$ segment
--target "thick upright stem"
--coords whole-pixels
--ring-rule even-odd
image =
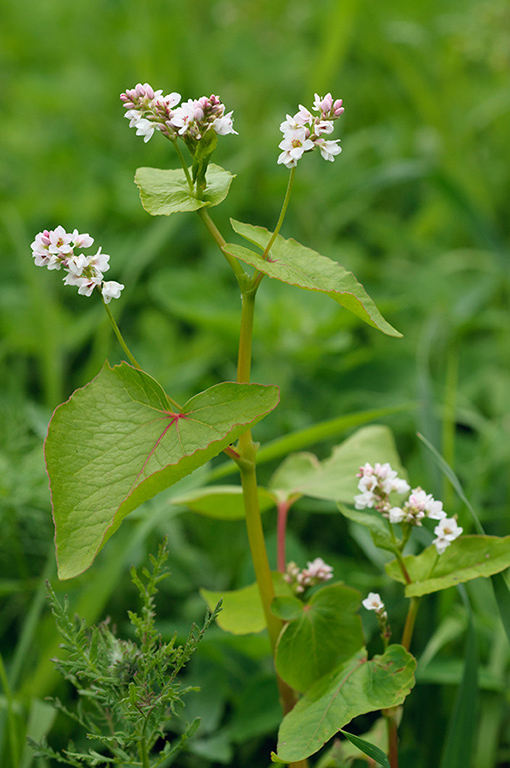
[[[410,646],[415,623],[417,613],[420,601],[420,597],[411,597],[410,603],[402,637],[401,643],[406,650],[409,650]]]

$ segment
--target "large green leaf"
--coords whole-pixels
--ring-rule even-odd
[[[254,384],[221,383],[191,398],[177,414],[160,385],[147,374],[124,363],[113,368],[106,363],[99,375],[89,384],[75,392],[68,401],[57,408],[51,420],[45,445],[45,450],[56,530],[56,547],[60,578],[71,578],[89,567],[98,552],[119,526],[124,517],[145,501],[190,473],[216,455],[278,404],[278,388]]]
[[[229,188],[234,175],[219,166],[211,163],[207,168],[206,185],[203,197],[197,197],[195,190],[191,192],[183,170],[166,170],[147,167],[138,168],[135,175],[135,182],[139,188],[143,208],[151,215],[168,215],[179,212],[195,211],[205,206],[215,206],[222,202],[228,194]]]
[[[487,577],[502,571],[510,566],[510,536],[504,537],[470,535],[461,537],[453,542],[444,553],[438,556],[435,546],[431,546],[416,556],[409,555],[403,559],[412,582],[405,587],[406,597],[419,596],[441,590],[480,577]],[[405,580],[396,559],[386,565],[387,574],[395,580],[405,584]]]
[[[237,590],[220,592],[201,589],[200,593],[211,611],[222,598],[222,610],[216,619],[217,624],[224,630],[236,635],[241,635],[261,632],[267,627],[257,582]],[[272,576],[275,595],[291,596],[291,588],[284,579],[281,573],[273,572]]]
[[[279,495],[288,498],[295,495],[303,495],[321,499],[353,503],[354,496],[359,492],[357,488],[358,480],[356,476],[360,466],[366,463],[387,462],[402,475],[404,474],[391,431],[388,427],[381,425],[371,425],[358,430],[342,443],[334,448],[330,457],[321,462],[311,453],[291,454],[277,469],[270,482],[270,489]]]
[[[201,488],[173,497],[171,503],[178,506],[186,506],[190,511],[209,517],[225,520],[231,520],[244,519],[245,515],[243,492],[241,486],[211,486]],[[263,512],[276,505],[272,495],[259,485],[258,489],[259,511]]]
[[[277,647],[275,661],[277,670],[281,678],[297,691],[304,692],[319,678],[328,673],[340,663],[348,659],[363,646],[363,637],[361,620],[357,612],[360,605],[360,594],[355,590],[340,584],[332,584],[319,589],[307,603],[301,603],[302,608],[299,617],[287,624],[280,636]]]
[[[363,287],[352,274],[339,264],[302,245],[293,239],[285,239],[278,234],[271,248],[269,257],[266,261],[257,253],[240,245],[228,244],[222,249],[227,253],[251,265],[268,276],[303,289],[323,293],[372,326],[377,328],[388,335],[398,337],[402,335],[385,320]],[[264,250],[273,234],[266,229],[231,220],[233,229],[243,237]]]
[[[284,717],[279,732],[277,756],[282,760],[292,762],[302,760],[318,751],[325,743],[356,716],[402,703],[414,684],[415,659],[401,645],[391,645],[382,656],[376,656],[368,662],[366,650],[359,652],[349,660],[340,665],[334,672],[321,678],[308,690],[291,711]]]

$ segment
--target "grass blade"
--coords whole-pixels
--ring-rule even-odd
[[[478,695],[478,652],[476,634],[474,628],[471,607],[464,588],[460,585],[458,588],[464,602],[469,619],[466,641],[464,670],[455,705],[448,727],[445,745],[441,757],[440,768],[464,768],[471,763],[472,746],[473,738],[476,728]]]

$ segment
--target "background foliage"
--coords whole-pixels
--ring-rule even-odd
[[[46,731],[53,716],[42,701],[48,693],[67,695],[48,659],[57,653],[57,635],[44,603],[44,578],[55,576],[50,508],[41,444],[52,409],[98,372],[106,356],[112,364],[122,359],[100,306],[64,288],[56,275],[33,267],[29,246],[36,232],[58,224],[90,233],[112,258],[112,278],[126,283],[126,296],[114,310],[136,358],[179,401],[235,373],[238,299],[233,280],[193,216],[152,219],[141,208],[133,178],[137,166],[176,167],[170,145],[157,136],[145,146],[123,120],[118,93],[140,81],[191,97],[217,92],[234,115],[239,136],[221,140],[214,160],[237,174],[228,201],[213,212],[221,231],[228,233],[228,217],[273,227],[288,175],[276,162],[280,121],[300,103],[309,104],[315,91],[344,98],[342,156],[331,166],[313,155],[300,163],[292,203],[282,232],[337,260],[357,275],[389,321],[405,334],[401,341],[382,336],[328,301],[267,280],[259,293],[253,380],[281,386],[283,404],[256,429],[262,442],[322,420],[369,408],[407,406],[383,420],[393,428],[413,485],[420,483],[469,529],[469,518],[414,436],[419,428],[453,466],[488,533],[508,534],[508,463],[510,452],[509,233],[510,13],[506,0],[386,0],[253,1],[93,0],[82,2],[4,0],[0,8],[0,82],[2,95],[0,233],[0,543],[1,648],[10,683],[0,699],[0,763],[7,768],[30,768],[32,760],[24,746],[23,729]],[[198,587],[218,590],[241,587],[250,581],[242,523],[207,520],[168,503],[168,493],[153,500],[129,517],[89,572],[63,585],[78,613],[93,622],[108,614],[126,632],[126,609],[134,604],[128,566],[143,563],[165,533],[169,535],[171,578],[162,586],[159,609],[165,632],[182,631],[204,615]],[[212,629],[191,665],[191,681],[204,689],[186,711],[186,719],[202,716],[201,730],[182,766],[265,764],[278,714],[263,637],[236,638]],[[426,600],[419,616],[414,649],[420,659],[417,687],[408,701],[402,732],[402,766],[435,766],[461,675],[466,619],[455,589]],[[383,591],[395,629],[404,617],[405,606],[399,586],[385,584],[380,557],[362,533],[325,504],[306,500],[292,512],[291,555],[303,565],[308,557],[323,556],[353,587]],[[508,651],[486,583],[469,584],[482,664],[480,706],[472,764],[478,768],[507,765],[510,758],[507,697]],[[71,726],[58,718],[54,738],[65,744]],[[326,457],[334,441],[309,447]],[[277,464],[270,462],[260,469],[263,483]],[[265,516],[271,541],[274,519]],[[367,619],[367,636],[376,629]]]

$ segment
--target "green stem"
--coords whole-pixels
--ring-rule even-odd
[[[216,244],[217,244],[222,253],[235,275],[242,290],[245,287],[247,279],[247,274],[242,267],[238,260],[223,250],[227,243],[217,228],[208,212],[205,208],[199,208],[197,213],[204,223]]]
[[[136,369],[143,370],[139,364],[131,353],[125,342],[111,311],[108,304],[107,304],[102,296],[102,301],[115,334],[122,348],[126,354],[129,360]]]
[[[284,220],[290,199],[295,175],[296,168],[295,167],[291,169],[287,188],[280,214],[276,227],[263,253],[263,259],[267,260],[271,248],[280,230]]]
[[[110,309],[102,296],[102,301],[115,334],[122,348],[130,361],[135,368],[141,371],[143,370],[130,351],[126,344]],[[181,406],[167,394],[168,402],[179,411],[181,411]]]
[[[384,710],[383,714],[386,719],[388,739],[388,756],[390,768],[398,768],[398,727],[396,719],[396,707],[388,710]]]
[[[410,602],[403,633],[401,643],[406,650],[409,650],[412,638],[416,617],[420,602],[420,597],[412,597]]]
[[[183,155],[179,145],[177,139],[173,139],[172,142],[186,177],[189,186],[190,192],[194,192],[194,187],[192,179],[185,159]]]

